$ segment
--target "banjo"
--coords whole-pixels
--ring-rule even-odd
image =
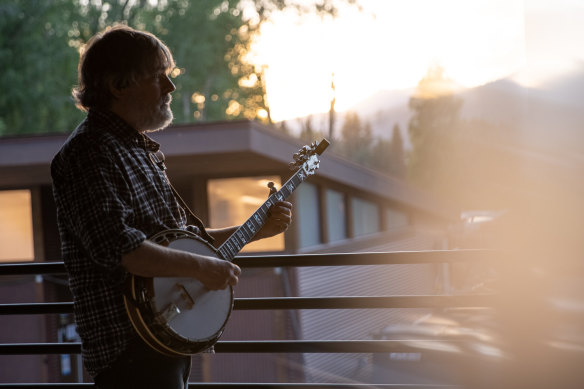
[[[193,354],[209,349],[216,343],[223,332],[233,308],[233,290],[231,286],[221,290],[208,290],[197,279],[174,277],[142,277],[130,274],[124,299],[126,310],[130,320],[141,338],[151,347],[157,351],[170,356],[181,356]],[[171,248],[232,261],[244,246],[251,241],[257,232],[266,222],[269,208],[275,203],[287,199],[297,187],[310,176],[314,175],[319,166],[318,156],[329,146],[329,142],[325,139],[304,147],[294,154],[294,161],[289,164],[291,169],[296,171],[279,191],[273,191],[265,202],[217,249],[196,234],[183,230],[165,230],[150,237],[151,241]]]

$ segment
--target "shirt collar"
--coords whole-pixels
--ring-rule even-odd
[[[101,123],[108,131],[123,141],[131,145],[136,145],[147,151],[155,153],[160,150],[160,144],[156,142],[144,133],[140,133],[127,123],[120,117],[112,111],[93,108],[88,111],[88,120],[95,121]]]

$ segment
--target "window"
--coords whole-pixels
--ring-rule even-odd
[[[347,238],[346,227],[346,210],[344,194],[340,192],[332,190],[327,190],[325,195],[326,207],[326,222],[329,240],[329,242],[333,242],[345,239]]]
[[[357,237],[373,233],[380,231],[379,208],[375,203],[358,198],[352,198],[351,201],[352,215],[354,236]]]
[[[34,260],[34,248],[32,219],[31,194],[29,190],[13,190],[9,191],[0,191],[0,262],[15,262],[30,261]]]
[[[213,179],[208,181],[207,191],[209,203],[210,225],[213,228],[219,228],[242,224],[267,200],[269,192],[267,185],[271,180],[279,190],[280,184],[280,178],[276,176],[270,177],[250,177],[219,179]],[[284,251],[284,235],[280,234],[273,237],[250,243],[241,252]]]
[[[386,222],[386,226],[387,230],[396,228],[405,227],[409,225],[409,219],[407,214],[401,211],[397,210],[393,208],[386,208],[385,211]]]
[[[296,191],[296,205],[294,209],[295,215],[298,220],[298,243],[300,248],[316,245],[321,243],[320,230],[320,213],[318,197],[318,190],[316,186],[305,182]]]

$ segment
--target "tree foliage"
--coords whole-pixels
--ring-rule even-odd
[[[405,178],[406,164],[403,138],[398,124],[393,125],[391,138],[381,137],[375,137],[372,132],[371,125],[367,121],[363,121],[356,112],[348,112],[345,116],[341,130],[340,138],[336,141],[335,149],[340,155],[359,164],[389,175],[396,177]]]
[[[448,81],[445,77],[441,68],[434,68],[421,80],[414,95],[409,103],[412,114],[408,128],[411,142],[413,147],[408,159],[408,174],[411,181],[428,192],[441,202],[462,210],[475,209],[496,209],[506,207],[507,192],[513,187],[513,172],[509,169],[513,164],[509,151],[516,129],[510,125],[493,124],[483,120],[466,120],[460,116],[463,100],[448,89]]]
[[[252,42],[260,27],[273,13],[286,8],[293,8],[301,12],[314,12],[324,14],[336,14],[335,2],[344,0],[321,0],[312,2],[283,0],[217,0],[193,1],[181,0],[137,1],[117,0],[11,0],[0,3],[0,65],[3,70],[0,81],[3,92],[0,98],[0,135],[31,133],[66,132],[75,127],[84,115],[76,110],[69,93],[76,82],[76,70],[80,50],[90,37],[109,26],[123,24],[156,33],[174,52],[177,68],[172,74],[177,90],[174,95],[173,108],[177,122],[190,122],[200,120],[221,120],[239,118],[266,120],[266,107],[260,69],[256,69],[246,58]]]
[[[446,89],[447,81],[444,77],[442,68],[432,68],[420,82],[414,95],[408,103],[412,113],[408,129],[413,149],[409,159],[409,175],[413,182],[436,195],[446,198],[455,191],[460,170],[457,165],[460,161],[461,143],[461,126],[460,111],[462,104],[462,100]]]
[[[396,177],[405,178],[406,168],[406,163],[404,145],[403,139],[400,128],[398,124],[394,124],[392,131],[392,135],[391,139],[380,138],[376,139],[372,147],[371,153],[372,155],[372,167],[376,169]]]
[[[371,127],[368,122],[363,122],[356,112],[349,112],[345,115],[345,119],[341,128],[341,139],[339,143],[338,152],[344,156],[360,164],[367,166],[371,166],[371,150],[373,139]]]
[[[67,44],[73,27],[71,23],[72,17],[77,11],[72,3],[66,0],[44,1],[21,1],[3,2],[0,6],[0,86],[0,134],[32,133],[62,131],[68,128],[82,116],[75,108],[70,97],[70,90],[74,83],[78,55],[76,49]]]

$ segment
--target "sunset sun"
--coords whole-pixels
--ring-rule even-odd
[[[351,6],[341,7],[338,18],[298,15],[292,12],[276,14],[272,21],[262,27],[261,34],[253,48],[250,60],[264,68],[268,100],[273,120],[278,121],[329,111],[330,106],[332,77],[334,73],[336,109],[343,112],[378,91],[414,88],[431,67],[440,66],[448,78],[462,87],[472,87],[498,79],[513,76],[526,66],[528,60],[524,2],[516,0],[478,1],[453,0],[436,2],[419,0],[405,2],[363,1],[361,10]]]

